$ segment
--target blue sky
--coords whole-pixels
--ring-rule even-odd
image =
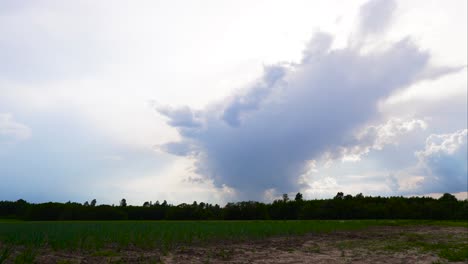
[[[0,2],[0,190],[0,200],[25,199],[32,202],[97,200],[101,203],[116,203],[123,197],[131,204],[165,199],[173,203],[199,201],[218,203],[250,199],[270,201],[284,193],[302,192],[306,198],[332,197],[338,192],[371,195],[438,195],[447,191],[467,199],[467,1],[287,1],[144,1],[138,2],[116,1],[7,1]]]

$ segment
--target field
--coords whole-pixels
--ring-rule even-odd
[[[366,259],[379,263],[407,263],[410,258],[416,256],[420,263],[442,263],[452,261],[464,263],[468,258],[468,222],[403,221],[384,220],[316,221],[138,221],[38,222],[0,221],[0,263],[191,263],[308,263],[312,261],[318,263],[361,263]]]

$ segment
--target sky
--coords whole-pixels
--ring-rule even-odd
[[[300,191],[306,199],[329,198],[338,193],[390,196],[437,196],[448,191],[461,199],[467,199],[467,1],[399,0],[270,1],[224,1],[214,0],[192,1],[26,1],[6,0],[0,2],[0,200],[24,199],[30,202],[98,200],[98,204],[117,204],[124,197],[129,204],[166,200],[171,203],[199,201],[223,204],[230,201],[255,200],[270,202],[285,193],[292,195]]]

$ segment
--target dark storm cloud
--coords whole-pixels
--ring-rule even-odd
[[[395,91],[422,79],[431,77],[427,70],[429,54],[422,51],[408,39],[394,43],[386,50],[363,53],[360,48],[355,46],[336,50],[329,50],[334,38],[326,33],[319,33],[314,36],[304,52],[302,63],[266,67],[263,76],[248,89],[232,96],[223,102],[206,108],[195,115],[190,109],[184,108],[169,111],[158,109],[159,113],[167,116],[169,124],[178,129],[183,140],[161,146],[166,152],[196,158],[197,172],[213,180],[216,186],[226,185],[236,189],[244,197],[259,198],[265,190],[274,188],[281,192],[291,192],[299,189],[298,178],[304,171],[306,162],[340,146],[352,144],[349,139],[354,137],[353,133],[377,115],[377,103]],[[377,17],[369,15],[373,8],[379,14],[387,10],[391,12],[394,8],[385,1],[375,1],[363,7],[361,31],[373,31],[378,29],[366,23],[377,23]],[[391,18],[384,16],[380,28]]]
[[[243,95],[237,95],[231,98],[230,102],[227,105],[223,112],[222,119],[232,126],[239,126],[240,124],[241,115],[248,112],[253,111],[258,109],[262,101],[267,97],[271,90],[275,85],[279,81],[283,78],[286,71],[283,67],[279,66],[271,66],[265,69],[263,78],[255,86],[250,88],[247,94]]]

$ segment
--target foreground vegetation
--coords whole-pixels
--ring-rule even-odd
[[[43,252],[48,250],[64,252],[83,252],[94,257],[100,257],[109,258],[118,256],[128,249],[136,249],[140,252],[148,251],[153,252],[159,252],[163,255],[174,250],[195,245],[200,246],[216,244],[226,244],[246,242],[253,243],[272,237],[288,237],[292,238],[304,235],[314,237],[328,234],[332,235],[344,231],[351,231],[360,234],[371,227],[384,227],[405,228],[415,226],[432,226],[436,229],[442,226],[446,227],[461,228],[468,232],[468,221],[431,221],[409,220],[334,220],[270,221],[47,221],[43,222],[15,221],[0,221],[0,260],[14,257],[16,263],[26,263],[30,262]],[[362,246],[371,247],[376,250],[394,251],[415,248],[419,250],[433,252],[449,260],[463,260],[468,259],[468,241],[454,237],[434,242],[428,242],[424,235],[413,235],[407,232],[402,232],[403,239],[377,237],[356,243],[338,237],[337,241],[333,246],[349,251]],[[288,247],[284,250],[294,250],[287,241]],[[321,250],[314,247],[310,250]]]
[[[361,194],[355,196],[345,195],[340,192],[333,199],[315,200],[304,200],[299,192],[295,198],[290,200],[285,194],[281,200],[277,200],[270,203],[265,203],[250,201],[233,203],[229,203],[223,207],[201,202],[199,203],[172,205],[164,201],[160,203],[145,202],[142,206],[127,206],[125,199],[121,200],[119,206],[109,205],[97,205],[96,200],[82,204],[69,202],[65,203],[51,203],[34,204],[21,200],[15,202],[9,201],[0,201],[0,219],[38,220],[42,221],[61,220],[300,220],[323,219],[422,219],[447,220],[468,219],[468,200],[461,201],[456,199],[453,195],[447,193],[438,199],[427,197],[366,197]]]
[[[341,230],[355,230],[378,225],[391,225],[414,224],[414,221],[374,221],[370,220],[356,221],[329,221],[310,221],[84,221],[60,221],[36,222],[6,221],[0,222],[0,242],[7,244],[40,247],[46,245],[56,249],[70,249],[93,250],[98,249],[110,244],[121,247],[135,246],[141,248],[155,248],[168,249],[180,244],[202,243],[215,240],[226,240],[259,239],[272,236],[291,235],[302,235],[308,233],[317,233]],[[464,222],[449,222],[456,225]]]

